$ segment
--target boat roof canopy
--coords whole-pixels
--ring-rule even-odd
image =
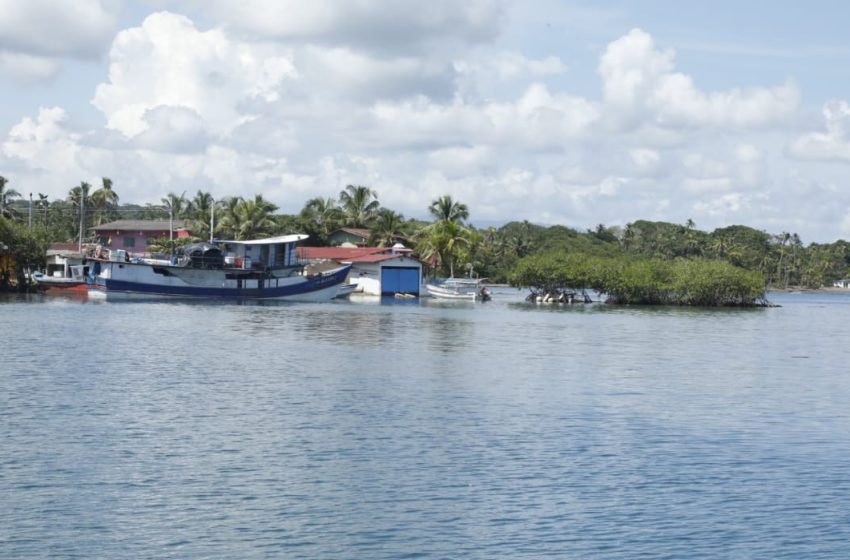
[[[265,245],[289,243],[294,243],[308,238],[310,235],[302,234],[293,234],[289,235],[268,238],[255,240],[214,240],[218,243],[248,245]]]

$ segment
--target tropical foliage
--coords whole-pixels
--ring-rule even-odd
[[[550,252],[527,257],[518,263],[511,276],[511,284],[531,287],[535,292],[550,293],[563,290],[580,291],[590,289],[605,294],[608,302],[622,304],[664,304],[706,306],[748,306],[764,304],[765,286],[764,278],[759,272],[745,270],[725,262],[700,258],[670,260],[629,256],[605,257],[574,253]]]
[[[727,263],[735,267],[759,273],[771,288],[819,287],[850,276],[850,243],[841,239],[833,243],[807,245],[793,232],[768,233],[739,224],[701,232],[690,219],[683,224],[638,220],[620,227],[601,224],[584,231],[560,225],[546,227],[525,221],[513,221],[502,226],[477,229],[470,222],[470,207],[447,194],[436,198],[423,210],[431,221],[406,220],[400,213],[380,205],[377,192],[369,186],[349,184],[336,197],[313,197],[295,214],[279,214],[276,206],[262,196],[213,198],[211,194],[199,189],[191,199],[184,193],[170,192],[156,204],[122,204],[110,178],[104,177],[98,189],[84,181],[72,188],[64,199],[51,200],[40,192],[32,202],[32,223],[43,228],[51,241],[77,241],[82,228],[84,240],[91,240],[91,226],[117,219],[183,219],[196,239],[223,238],[241,239],[298,232],[311,235],[311,244],[326,245],[334,231],[345,226],[369,229],[369,245],[388,246],[400,241],[414,250],[436,276],[466,275],[486,277],[495,282],[505,282],[527,257],[554,253],[618,259],[626,255],[642,262],[691,261]],[[28,223],[29,201],[23,200],[6,178],[0,176],[0,215],[19,224]],[[636,277],[643,270],[636,264],[628,273]],[[214,232],[209,231],[214,217]]]

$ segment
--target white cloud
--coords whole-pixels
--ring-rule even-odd
[[[423,217],[432,198],[448,193],[470,205],[474,222],[520,219],[586,228],[601,223],[621,225],[639,218],[681,221],[691,217],[705,228],[734,217],[759,228],[803,211],[838,228],[844,216],[818,209],[828,185],[840,184],[839,178],[812,178],[812,163],[797,161],[792,171],[783,149],[800,97],[794,85],[708,92],[676,68],[674,52],[658,49],[650,35],[637,29],[611,42],[598,59],[601,96],[572,90],[575,67],[569,53],[535,58],[502,44],[488,45],[499,25],[496,3],[459,4],[446,2],[401,14],[396,3],[377,15],[386,4],[362,0],[323,11],[305,3],[263,4],[266,8],[201,28],[186,16],[167,12],[151,14],[138,26],[117,33],[109,53],[109,76],[97,87],[92,104],[104,115],[107,127],[81,129],[62,108],[42,109],[36,117],[20,118],[2,142],[3,168],[14,169],[16,188],[36,178],[62,196],[78,181],[109,175],[125,202],[155,202],[168,191],[210,190],[215,196],[264,194],[287,212],[295,212],[313,196],[336,196],[347,183],[368,184],[378,191],[382,203],[409,216]],[[802,137],[790,150],[798,158],[843,157],[848,144],[848,104],[836,101],[825,110],[826,131]],[[390,18],[400,18],[412,44],[396,48],[395,29],[381,35]],[[808,191],[782,180],[793,172],[810,180]],[[833,188],[834,208],[850,207],[850,195]],[[35,57],[37,74],[49,75],[51,59]],[[376,16],[375,37],[367,37],[367,14]],[[220,2],[213,14],[237,9]]]
[[[0,0],[0,49],[22,54],[46,56],[68,56],[88,58],[99,56],[107,46],[115,27],[120,3],[112,0],[76,0],[65,2],[56,2],[52,0]]]
[[[463,2],[448,0],[433,0],[425,3],[408,0],[361,0],[350,2],[338,2],[334,0],[314,0],[307,2],[296,0],[244,0],[238,3],[227,0],[214,0],[207,5],[229,28],[253,37],[257,36],[288,41],[315,43],[396,52],[409,52],[426,48],[445,48],[450,42],[465,45],[489,42],[497,36],[502,10],[498,0],[474,0]]]
[[[149,15],[140,27],[122,31],[115,39],[110,54],[109,82],[98,86],[92,103],[106,115],[109,127],[131,136],[146,130],[145,112],[160,106],[183,107],[196,112],[213,133],[228,133],[250,117],[240,112],[240,104],[254,100],[272,101],[278,98],[281,81],[297,78],[293,65],[284,53],[233,42],[220,30],[199,31],[187,17],[166,12]]]
[[[736,128],[763,127],[787,121],[799,107],[800,95],[795,85],[789,83],[771,88],[734,89],[722,92],[703,93],[695,86],[691,77],[674,71],[675,54],[672,50],[658,51],[651,36],[640,29],[635,29],[609,45],[601,59],[598,69],[603,81],[604,98],[615,120],[628,127],[645,124],[676,128],[702,126]]]
[[[701,200],[693,204],[693,210],[699,213],[704,213],[712,217],[721,217],[725,218],[731,214],[738,213],[750,207],[750,199],[741,193],[734,192],[721,195],[715,198],[705,200]]]
[[[825,104],[823,108],[823,115],[826,132],[812,132],[796,139],[790,146],[790,153],[795,157],[802,159],[844,161],[850,161],[850,105],[845,101],[834,100]]]
[[[50,108],[41,108],[36,119],[27,117],[11,128],[6,140],[2,143],[2,150],[5,156],[26,162],[31,169],[44,170],[59,174],[65,173],[72,177],[79,175],[79,168],[76,162],[76,156],[79,151],[80,135],[67,129],[67,113],[59,107]],[[67,181],[74,181],[70,177]]]
[[[567,66],[559,57],[550,56],[540,59],[530,59],[517,52],[502,51],[495,56],[488,56],[481,60],[476,61],[458,60],[453,63],[459,73],[470,76],[475,80],[480,80],[495,76],[500,80],[510,80],[530,77],[535,78],[563,74],[567,72]]]
[[[413,57],[395,57],[375,58],[364,53],[341,47],[329,48],[308,47],[299,51],[297,63],[306,80],[323,96],[332,95],[350,102],[355,101],[366,103],[372,102],[376,99],[392,99],[423,95],[433,99],[451,100],[454,90],[455,70],[451,64],[434,59]]]
[[[59,70],[59,64],[55,59],[27,54],[4,51],[0,51],[0,73],[4,74],[11,77],[17,81],[24,83],[39,82],[47,81],[55,77]]]

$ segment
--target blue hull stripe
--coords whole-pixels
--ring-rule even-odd
[[[217,288],[210,288],[191,286],[167,286],[133,282],[96,277],[94,283],[88,287],[105,292],[118,292],[191,297],[246,299],[260,299],[302,295],[318,291],[344,282],[350,269],[350,265],[331,275],[326,275],[316,278],[311,278],[306,281],[292,285],[259,289]]]

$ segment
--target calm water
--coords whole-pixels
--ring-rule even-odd
[[[707,310],[588,307],[536,308],[520,304],[517,292],[507,292],[489,304],[452,303],[237,305],[85,302],[61,298],[2,298],[0,314],[6,333],[0,341],[0,549],[1,558],[365,558],[850,558],[850,351],[846,340],[850,318],[850,295],[773,295],[780,308],[753,310]]]

